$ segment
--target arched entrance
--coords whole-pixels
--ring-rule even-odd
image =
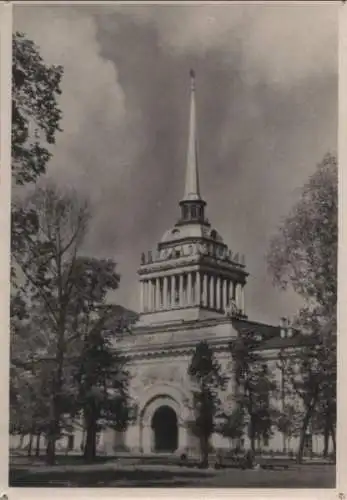
[[[155,412],[153,416],[151,425],[154,436],[154,452],[174,452],[178,447],[178,424],[176,412],[170,407],[165,405],[159,407]]]

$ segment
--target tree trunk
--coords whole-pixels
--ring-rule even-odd
[[[87,463],[94,462],[96,457],[96,445],[97,425],[97,421],[95,417],[91,415],[86,418],[86,438],[84,450],[84,458]]]
[[[305,443],[306,433],[312,414],[315,404],[314,402],[307,410],[305,416],[303,420],[302,428],[300,434],[300,438],[299,447],[297,455],[297,462],[301,464],[302,461],[304,450]]]
[[[33,440],[34,436],[32,432],[31,432],[29,436],[29,440],[27,453],[28,457],[31,457],[32,453]]]
[[[255,444],[256,439],[255,434],[255,427],[253,419],[253,417],[251,417],[250,422],[249,434],[251,449],[254,454],[255,452]]]
[[[332,439],[333,447],[334,458],[335,456],[336,458],[336,437],[335,428],[333,422],[330,422],[330,431]]]
[[[282,432],[282,443],[283,453],[286,453],[287,449],[286,445],[287,439],[286,433],[284,432]]]
[[[26,435],[22,433],[21,435],[20,433],[20,439],[18,448],[21,449],[23,448],[23,443],[25,436]]]
[[[41,433],[37,434],[36,439],[36,449],[35,453],[36,457],[39,457],[40,455],[40,440],[41,434],[39,434]]]
[[[324,444],[323,455],[325,459],[328,455],[329,451],[329,440],[330,436],[329,423],[328,417],[326,417],[326,419],[324,427]]]
[[[209,462],[209,448],[208,450],[209,444],[209,438],[206,436],[201,436],[200,441],[200,442],[201,461],[200,466],[203,468],[208,468]]]

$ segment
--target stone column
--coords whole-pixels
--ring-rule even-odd
[[[154,309],[154,284],[152,279],[150,279],[149,282],[149,307],[150,311],[153,311]]]
[[[141,314],[144,310],[144,283],[142,280],[140,283],[140,312]]]
[[[144,283],[144,307],[145,311],[148,311],[149,309],[149,287],[148,280],[145,280]]]
[[[163,308],[166,309],[168,308],[168,280],[167,276],[164,276],[163,281]]]
[[[221,308],[221,281],[219,275],[216,279],[216,306],[217,310],[220,310]]]
[[[240,292],[241,296],[241,308],[242,314],[245,314],[245,294],[244,285],[241,285],[240,289],[241,288]]]
[[[171,275],[170,279],[171,283],[170,292],[170,304],[171,308],[174,306],[175,302],[175,276],[173,275]]]
[[[210,293],[209,302],[210,308],[212,308],[212,310],[215,306],[214,286],[214,276],[210,275],[209,284],[209,295]]]
[[[181,274],[179,276],[179,302],[181,307],[184,307],[184,299],[183,282],[184,276],[185,275]]]
[[[159,310],[160,306],[160,282],[159,278],[156,278],[155,283],[155,310]]]
[[[189,305],[190,307],[192,300],[192,276],[191,272],[188,272],[187,289],[187,305]]]
[[[227,284],[227,279],[224,279],[223,282],[223,309],[226,310],[229,300],[228,301]]]
[[[235,293],[235,299],[236,305],[238,309],[241,309],[240,291],[240,285],[239,283],[235,283],[234,285]]]
[[[196,282],[195,295],[196,299],[195,302],[199,307],[201,304],[201,278],[200,271],[197,271],[196,274]]]
[[[204,273],[203,278],[203,304],[206,308],[208,305],[208,278],[206,273]]]

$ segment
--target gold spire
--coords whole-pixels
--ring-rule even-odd
[[[198,152],[197,137],[196,116],[195,93],[195,72],[190,69],[190,116],[189,127],[188,150],[187,156],[186,177],[184,197],[183,200],[201,200],[200,193],[198,163]]]

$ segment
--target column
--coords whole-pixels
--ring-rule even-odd
[[[181,274],[179,276],[179,302],[181,307],[184,307],[184,299],[183,286],[183,282],[184,276],[185,275]]]
[[[196,274],[196,285],[195,294],[196,298],[195,303],[200,306],[201,304],[201,276],[199,271],[197,271]]]
[[[221,308],[221,281],[219,275],[216,279],[216,306],[217,310],[220,310]]]
[[[163,308],[166,309],[168,308],[168,277],[166,276],[164,276],[163,281]]]
[[[215,305],[214,300],[214,277],[211,275],[210,274],[209,281],[209,305],[211,309],[213,309]]]
[[[206,273],[204,273],[203,278],[203,304],[206,308],[208,305],[208,284],[207,280],[208,278]]]
[[[146,280],[145,279],[143,283],[144,289],[144,311],[148,311],[148,281]]]
[[[244,285],[242,285],[241,288],[241,308],[242,314],[245,314],[245,298],[244,289]]]
[[[229,301],[227,293],[227,279],[224,279],[223,282],[223,308],[225,311],[228,305]]]
[[[160,308],[160,281],[159,277],[157,277],[155,283],[155,310],[159,310]]]
[[[236,302],[237,299],[236,294],[236,286],[237,284],[235,282],[231,281],[230,284],[230,295],[235,302]]]
[[[141,280],[140,285],[140,312],[141,314],[144,310],[144,284]]]
[[[191,272],[188,272],[187,289],[187,305],[189,306],[191,305],[192,297],[192,276]]]
[[[240,296],[240,287],[239,283],[235,283],[234,285],[235,295],[235,300],[237,308],[237,309],[241,309]]]
[[[153,305],[152,295],[153,291],[152,289],[153,285],[152,284],[152,280],[148,280],[148,310],[151,311],[152,311]]]
[[[171,283],[170,290],[170,305],[171,309],[174,305],[175,297],[175,277],[176,276],[172,275],[170,277],[170,285]]]

